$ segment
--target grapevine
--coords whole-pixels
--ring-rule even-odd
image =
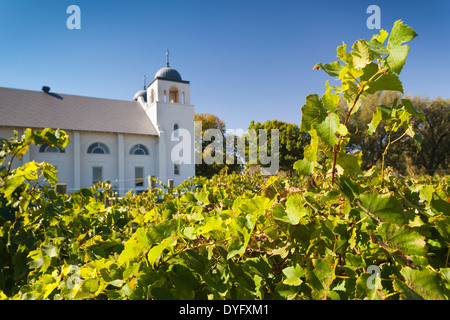
[[[161,184],[140,194],[130,192],[120,198],[114,196],[111,184],[104,182],[67,194],[56,193],[57,171],[51,164],[30,162],[15,169],[9,164],[0,173],[0,299],[96,300],[195,299],[251,299],[348,300],[359,299],[384,300],[417,299],[448,300],[450,296],[450,193],[447,176],[397,178],[386,170],[362,172],[359,155],[345,150],[349,135],[346,124],[366,95],[381,90],[403,90],[399,77],[408,51],[405,44],[417,35],[411,28],[397,20],[390,34],[383,30],[369,41],[359,39],[348,53],[345,44],[337,48],[338,62],[315,65],[341,82],[341,86],[331,86],[327,82],[324,96],[309,95],[302,109],[301,130],[310,132],[311,142],[305,149],[304,157],[294,164],[299,176],[291,177],[230,174],[215,175],[210,179],[195,177],[172,189]],[[63,130],[27,130],[22,137],[15,136],[4,143],[0,151],[0,165],[23,155],[32,144],[65,147],[70,140]],[[380,106],[374,113],[366,134],[372,134],[380,123],[393,132],[401,127],[420,145],[420,139],[409,124],[410,116],[423,117],[406,98],[390,106]],[[375,281],[370,270],[381,270]],[[345,106],[338,105],[342,96],[346,101]]]

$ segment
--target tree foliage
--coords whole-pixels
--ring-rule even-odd
[[[271,120],[261,123],[252,121],[247,129],[252,129],[256,130],[256,134],[259,142],[259,130],[266,130],[268,139],[267,144],[269,147],[271,144],[271,130],[278,129],[279,145],[279,169],[286,172],[290,175],[292,175],[293,165],[297,160],[303,158],[303,149],[309,142],[309,134],[300,131],[300,129],[298,125],[277,120]],[[257,146],[257,153],[259,150],[259,146]]]
[[[427,174],[432,175],[436,172],[448,172],[450,163],[450,128],[448,124],[450,123],[450,99],[444,99],[440,97],[433,100],[427,98],[413,97],[411,100],[417,110],[423,113],[425,117],[425,122],[420,119],[413,119],[412,122],[415,131],[419,133],[422,137],[422,147],[419,153],[413,159],[412,163],[418,170],[422,170]]]
[[[210,177],[224,170],[230,172],[240,172],[243,166],[236,161],[227,164],[226,157],[229,152],[234,158],[238,158],[235,139],[235,135],[227,134],[225,122],[217,116],[209,113],[202,113],[194,115],[194,120],[202,123],[201,132],[201,151],[203,160],[205,154],[212,154],[216,156],[215,152],[220,153],[218,156],[219,161],[209,164],[203,161],[201,164],[196,164],[196,175],[201,176]],[[205,139],[205,134],[209,129],[217,130],[218,136],[216,135]],[[207,148],[212,146],[215,142],[219,144],[220,150],[216,148]],[[227,140],[232,141],[231,146],[231,150],[227,145]]]

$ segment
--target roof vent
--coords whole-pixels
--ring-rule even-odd
[[[50,87],[46,86],[43,86],[42,89],[42,91],[46,93],[50,92]]]

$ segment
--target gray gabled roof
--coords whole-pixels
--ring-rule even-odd
[[[63,129],[67,130],[107,132],[152,135],[158,135],[157,131],[141,106],[138,101],[127,101],[97,98],[65,94],[47,93],[40,91],[33,91],[0,87],[0,126]]]

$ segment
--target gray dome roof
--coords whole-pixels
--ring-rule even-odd
[[[134,101],[138,101],[137,100],[139,96],[142,96],[145,102],[147,101],[147,91],[145,90],[140,90],[134,95],[133,99]]]
[[[170,67],[164,67],[159,70],[156,73],[154,78],[162,78],[170,80],[178,81],[182,81],[181,74],[180,76],[179,72],[174,69]]]

